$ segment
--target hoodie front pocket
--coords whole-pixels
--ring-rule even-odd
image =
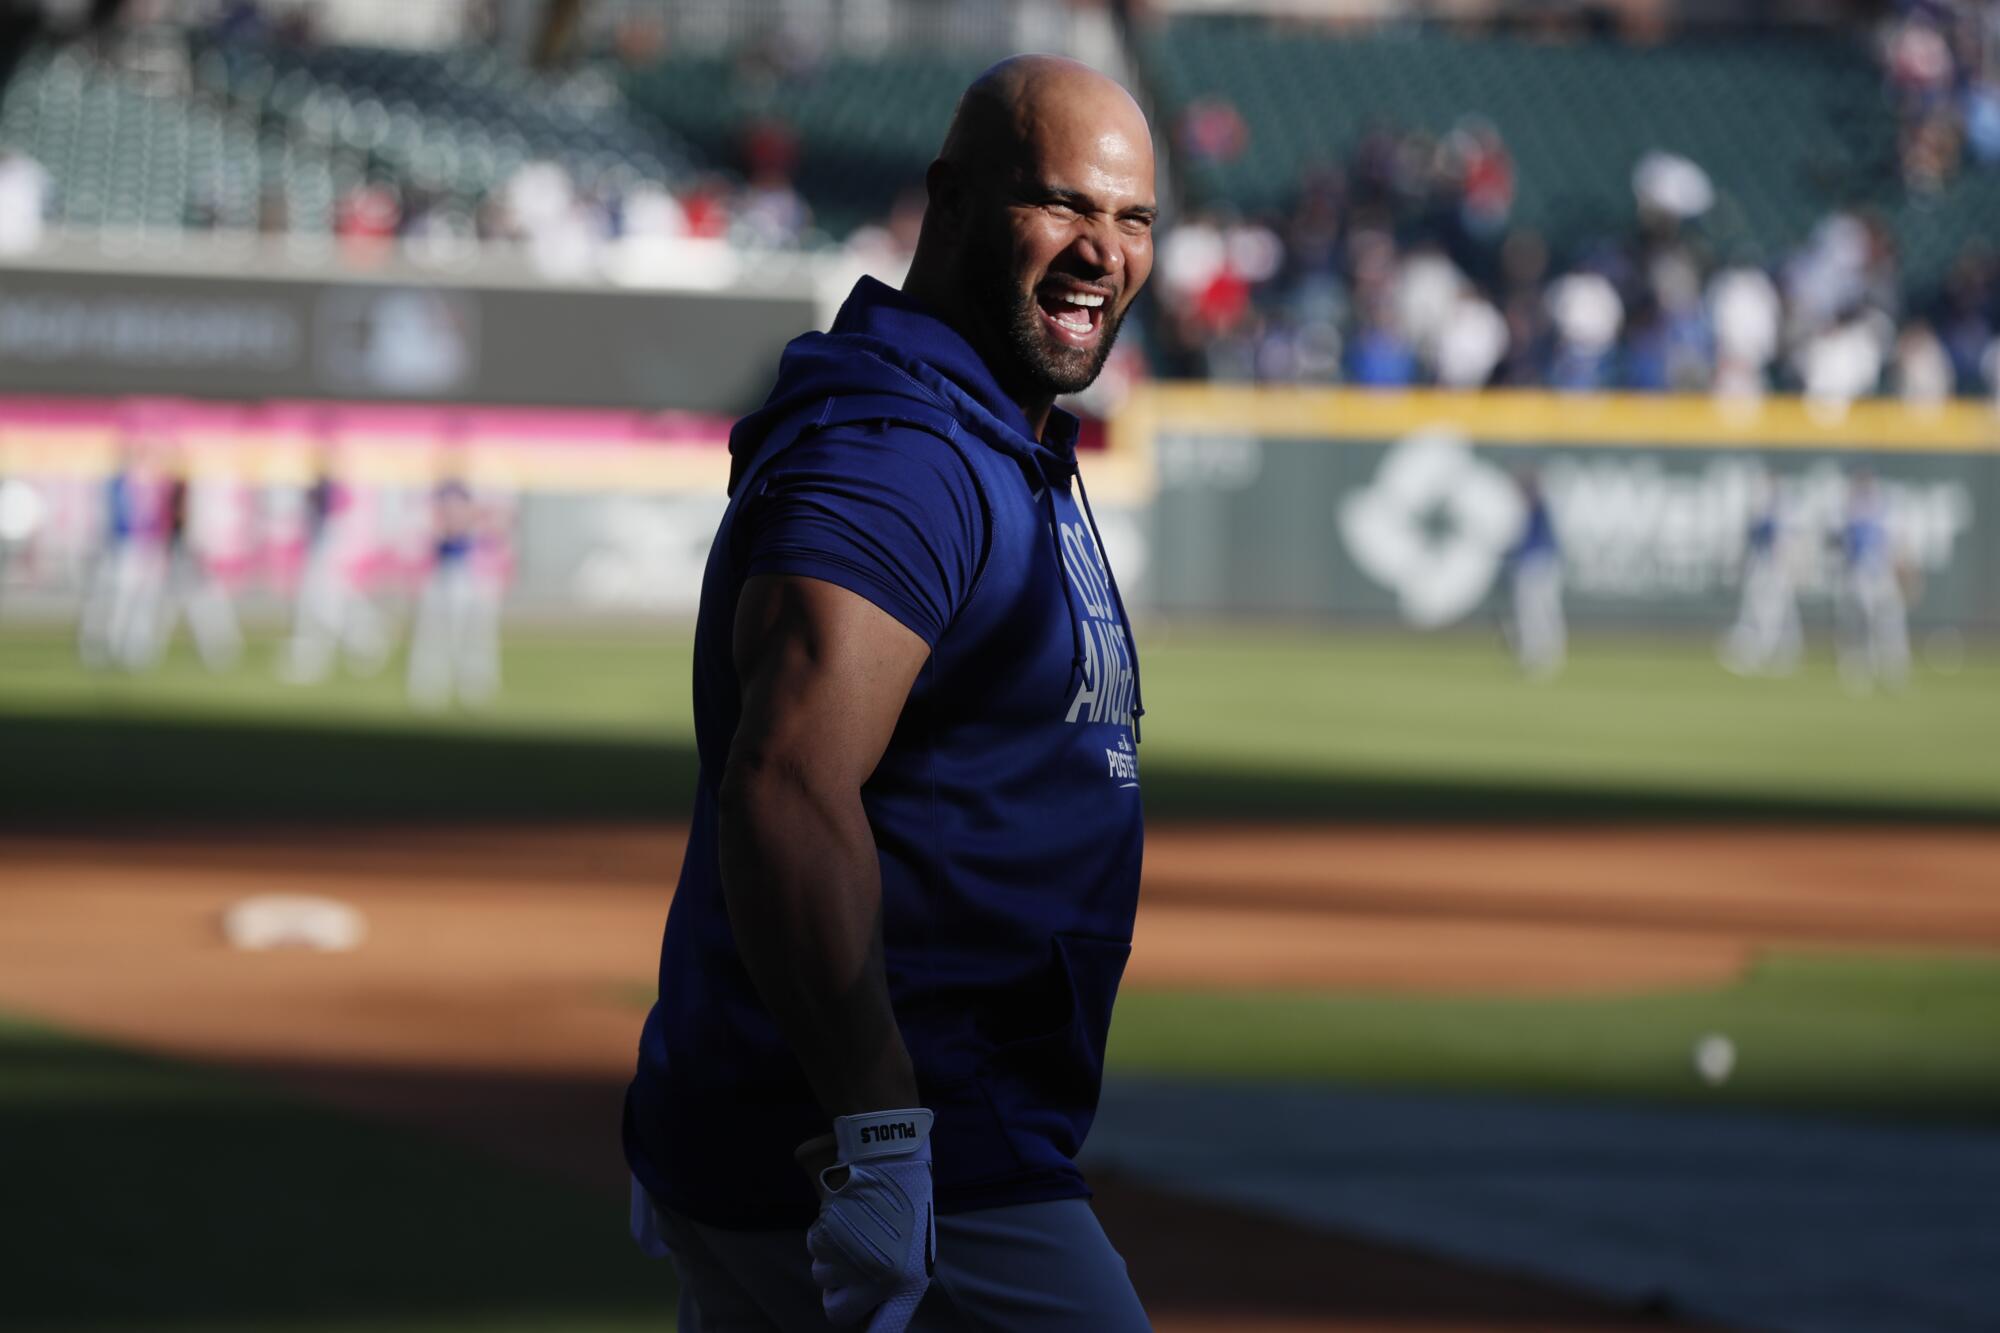
[[[986,1060],[979,1079],[1024,1169],[1059,1167],[1075,1157],[1097,1107],[1113,1000],[1131,949],[1128,942],[1080,935],[1057,935],[1052,943],[1064,1000],[1061,1021],[1038,1033],[999,1044]]]

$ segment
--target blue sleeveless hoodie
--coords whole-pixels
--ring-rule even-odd
[[[1076,473],[1074,418],[1056,411],[1041,441],[964,338],[901,293],[864,278],[826,335],[809,334],[789,344],[768,403],[733,430],[731,497],[707,562],[694,649],[695,723],[701,770],[687,851],[664,933],[657,1002],[647,1020],[626,1105],[624,1144],[634,1174],[663,1205],[703,1223],[738,1230],[807,1225],[817,1205],[792,1149],[827,1129],[827,1119],[740,964],[718,874],[717,790],[741,706],[730,652],[734,607],[749,572],[823,576],[872,598],[933,643],[887,750],[861,794],[880,856],[889,991],[934,1124],[936,1204],[940,1213],[1089,1195],[1073,1161],[1094,1116],[1113,998],[1129,952],[1141,863],[1137,669],[1132,634]],[[975,502],[962,513],[914,516],[976,534],[968,576],[931,623],[849,573],[852,556],[799,549],[754,558],[755,508],[795,451],[838,460],[848,439],[937,472]],[[868,486],[868,476],[820,462],[831,488]]]

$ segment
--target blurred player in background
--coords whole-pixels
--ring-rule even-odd
[[[316,455],[314,478],[305,495],[305,561],[296,596],[293,632],[281,652],[279,675],[289,683],[308,684],[326,680],[341,655],[361,674],[375,674],[388,662],[389,638],[381,617],[360,586],[353,567],[358,538],[354,497],[350,487],[335,476],[330,452]]]
[[[699,783],[690,842],[663,939],[659,1001],[647,1019],[625,1118],[635,1237],[681,1272],[683,1329],[825,1330],[1137,1333],[1148,1321],[1074,1161],[1097,1106],[1111,1007],[1128,954],[1139,883],[1138,676],[1131,631],[1076,473],[1077,420],[1053,402],[1092,383],[1152,266],[1153,150],[1146,119],[1125,89],[1082,64],[1028,56],[994,66],[967,91],[932,168],[919,248],[902,292],[863,278],[827,333],[793,340],[767,405],[732,431],[731,501],[706,566],[694,654]]]
[[[202,663],[211,671],[223,671],[237,663],[244,642],[230,597],[210,568],[193,512],[195,498],[190,461],[182,455],[173,461],[162,487],[160,514],[164,551],[157,584],[150,589],[142,664],[155,663],[167,648],[177,622],[184,614]]]
[[[44,521],[47,505],[38,489],[27,481],[0,474],[0,612],[4,612],[8,586],[8,567],[16,547],[25,547],[33,538]]]
[[[136,669],[148,659],[157,590],[162,578],[164,555],[161,542],[158,481],[145,450],[137,440],[126,439],[103,491],[104,513],[100,545],[81,612],[78,646],[85,667]]]
[[[432,563],[417,601],[406,684],[411,702],[426,709],[447,706],[455,695],[460,702],[476,705],[490,701],[499,691],[500,671],[498,620],[501,591],[496,513],[476,499],[461,469],[455,463],[434,490]]]
[[[1844,684],[1859,694],[1878,686],[1898,690],[1907,683],[1910,663],[1905,587],[1908,574],[1889,524],[1886,501],[1876,477],[1866,470],[1857,470],[1849,480],[1847,513],[1840,534],[1842,569],[1836,609],[1838,663]]]
[[[1523,519],[1520,536],[1506,555],[1512,606],[1511,643],[1518,663],[1530,677],[1547,678],[1560,671],[1566,659],[1566,623],[1562,601],[1563,576],[1560,546],[1547,499],[1534,470],[1523,470],[1515,476],[1521,494]]]
[[[1724,638],[1718,656],[1727,670],[1744,675],[1785,675],[1797,670],[1804,641],[1795,588],[1795,557],[1778,486],[1767,473],[1760,472],[1754,485],[1752,516],[1746,532],[1738,617]]]

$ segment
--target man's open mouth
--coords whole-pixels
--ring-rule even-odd
[[[1085,347],[1093,343],[1101,331],[1108,297],[1103,294],[1070,287],[1045,286],[1037,291],[1036,300],[1045,322],[1059,340],[1070,346]]]

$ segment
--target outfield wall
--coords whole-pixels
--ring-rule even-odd
[[[1950,403],[1925,412],[1871,400],[1834,414],[1789,398],[1728,406],[1708,397],[1570,396],[1538,392],[1403,393],[1158,384],[1137,393],[1116,425],[1115,453],[1144,460],[1149,607],[1185,616],[1274,616],[1438,628],[1479,620],[1497,611],[1503,555],[1520,528],[1520,476],[1539,476],[1564,552],[1567,611],[1580,624],[1699,629],[1720,625],[1733,613],[1745,541],[1761,487],[1775,485],[1806,614],[1825,614],[1838,569],[1837,537],[1853,479],[1865,471],[1879,478],[1891,532],[1918,590],[1912,616],[1918,623],[2000,630],[2000,418],[1988,404]]]
[[[1577,624],[1712,632],[1732,615],[1747,526],[1764,478],[1776,479],[1807,615],[1824,615],[1839,565],[1833,540],[1859,468],[1881,478],[1893,534],[1914,575],[1916,623],[2000,633],[2000,420],[1984,405],[1952,404],[1927,414],[1873,401],[1830,421],[1787,399],[1729,412],[1707,398],[1353,392],[1153,384],[1134,391],[1083,468],[1107,547],[1133,610],[1196,618],[1275,617],[1335,624],[1437,628],[1478,623],[1499,610],[1502,557],[1521,521],[1515,473],[1538,471],[1565,551],[1568,611]],[[511,608],[611,616],[682,616],[692,611],[727,472],[727,415],[286,400],[0,398],[0,606],[62,613],[84,587],[102,539],[105,478],[134,448],[195,479],[192,519],[205,559],[244,592],[286,594],[297,574],[306,489],[323,463],[352,491],[353,509],[343,531],[357,578],[391,596],[413,587],[427,564],[431,489],[446,466],[461,470],[503,522]]]

